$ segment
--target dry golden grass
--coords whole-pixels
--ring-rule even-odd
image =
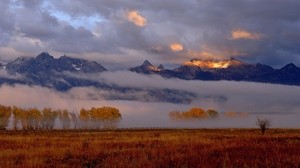
[[[296,167],[300,167],[300,129],[272,129],[267,131],[265,135],[261,135],[260,130],[256,129],[159,129],[157,130],[117,130],[107,131],[77,130],[61,131],[57,130],[49,131],[0,131],[0,167],[90,167],[141,167],[145,168],[150,167]]]

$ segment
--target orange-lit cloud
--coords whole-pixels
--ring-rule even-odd
[[[178,43],[173,43],[169,45],[170,49],[173,51],[182,51],[184,48],[182,44]]]
[[[147,21],[147,19],[145,17],[141,16],[137,10],[132,10],[127,13],[127,17],[128,21],[129,21],[135,24],[136,26],[143,27],[146,25]]]
[[[239,55],[239,56],[243,55],[247,55],[246,54],[239,51],[233,50],[229,50],[230,49],[226,50],[217,50],[211,51],[213,50],[208,51],[204,50],[205,51],[199,51],[189,50],[187,53],[187,55],[191,58],[208,59],[222,59],[220,60],[227,58]]]
[[[258,33],[252,33],[245,30],[239,29],[235,30],[234,29],[231,33],[231,39],[235,40],[242,39],[256,40],[260,40],[262,37],[262,35]]]
[[[203,60],[216,60],[213,62],[209,63],[209,62],[204,63],[207,64],[209,64],[209,67],[214,68],[227,68],[228,66],[227,62],[225,61],[224,63],[224,60],[228,60],[229,58],[234,57],[238,57],[245,56],[248,54],[240,50],[233,48],[216,48],[205,45],[203,47],[202,45],[200,50],[196,50],[186,49],[187,52],[185,53],[184,58],[196,59]],[[189,63],[187,64],[195,64],[195,62],[193,62],[188,61],[183,64]],[[216,63],[215,61],[218,61],[220,62]],[[223,60],[223,62],[221,62],[219,61]]]

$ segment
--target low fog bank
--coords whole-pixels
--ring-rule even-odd
[[[158,76],[147,76],[129,72],[118,71],[120,72],[107,72],[99,74],[94,74],[88,77],[113,85],[128,87],[148,89],[173,89],[191,92],[198,96],[189,104],[177,104],[158,102],[145,102],[121,100],[110,101],[104,99],[101,95],[102,90],[92,87],[73,88],[67,92],[58,92],[48,88],[44,88],[37,86],[31,86],[17,85],[13,86],[3,85],[0,88],[0,104],[11,106],[13,105],[25,108],[30,108],[35,107],[41,109],[45,107],[50,107],[56,109],[67,109],[72,112],[78,112],[82,107],[86,108],[106,106],[112,106],[118,108],[122,115],[122,120],[119,124],[119,127],[181,127],[192,128],[196,127],[213,128],[255,127],[256,117],[269,118],[272,122],[272,127],[294,127],[299,128],[300,124],[299,120],[300,116],[300,87],[279,85],[244,82],[218,81],[189,81],[177,79],[165,79]],[[216,109],[220,114],[220,118],[213,120],[202,120],[185,122],[183,121],[171,121],[168,115],[170,111],[186,111],[192,107],[200,107],[204,109]],[[223,113],[228,111],[237,112],[245,112],[249,114],[248,117],[240,118],[239,117],[229,118],[222,115]]]

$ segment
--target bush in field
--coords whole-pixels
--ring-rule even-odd
[[[219,116],[218,112],[214,110],[208,110],[206,111],[201,108],[191,108],[190,110],[183,112],[173,111],[169,113],[170,118],[173,120],[182,120],[199,119],[216,118]]]
[[[5,130],[8,125],[11,114],[11,110],[12,111],[11,107],[4,106],[0,105],[0,130]]]
[[[263,119],[257,118],[257,123],[256,123],[259,127],[263,135],[264,135],[265,131],[269,129],[271,125],[271,121],[268,119]]]
[[[208,113],[207,115],[206,111],[201,108],[191,108],[189,111],[182,113],[184,117],[184,118],[191,119],[203,119],[208,118]]]
[[[244,118],[248,117],[249,114],[245,112],[238,112],[230,111],[228,112],[224,112],[224,116],[230,118]]]
[[[210,118],[215,119],[213,118],[218,118],[219,117],[219,113],[215,110],[210,109],[206,111],[208,112],[207,113],[209,117]]]

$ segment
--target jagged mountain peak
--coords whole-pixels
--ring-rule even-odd
[[[145,73],[147,74],[161,71],[162,69],[163,71],[163,67],[162,66],[158,67],[157,67],[153,65],[147,60],[145,60],[142,65],[128,69],[131,71],[139,73]]]
[[[228,60],[233,61],[235,61],[242,62],[242,61],[234,57],[232,57]]]
[[[258,63],[256,64],[249,64],[234,58],[226,60],[210,60],[192,59],[189,61],[184,63],[183,65],[172,70],[166,69],[161,69],[164,67],[146,66],[138,66],[129,70],[139,73],[150,74],[157,74],[169,78],[173,77],[178,78],[190,80],[225,80],[242,81],[265,82],[270,83],[283,84],[300,85],[300,68],[299,68],[293,64],[289,64],[281,69],[275,69],[267,65]]]
[[[143,66],[154,66],[147,60],[145,60],[142,65]]]
[[[298,68],[295,64],[291,63],[288,64],[281,68],[281,70],[293,70]]]
[[[165,69],[163,65],[161,63],[158,67],[158,69],[163,70]]]
[[[61,56],[57,59],[66,60],[85,60],[81,58],[76,58],[65,55]]]
[[[57,59],[57,62],[61,63],[59,64],[64,64],[70,66],[68,67],[72,67],[71,69],[78,71],[81,71],[87,73],[92,73],[106,71],[108,70],[101,65],[94,61],[90,61],[83,59],[79,58],[75,58],[64,55]]]
[[[19,57],[17,58],[13,61],[11,62],[25,62],[35,59],[33,57],[21,56],[23,57]]]
[[[37,54],[37,58],[40,57],[54,57],[52,56],[47,52],[44,52],[40,53],[38,56]]]
[[[37,56],[36,56],[35,60],[38,62],[51,63],[54,61],[54,57],[52,56],[47,52],[42,52],[42,53]]]
[[[106,70],[103,66],[95,62],[82,59],[73,58],[65,56],[59,57],[61,58],[56,58],[56,59],[48,53],[47,52],[43,52],[34,58],[32,57],[20,57],[13,61],[7,64],[7,71],[12,74],[16,73],[25,74],[35,74],[39,73],[44,74],[57,73],[61,73],[65,71],[75,72],[92,73],[96,73],[101,72]]]

